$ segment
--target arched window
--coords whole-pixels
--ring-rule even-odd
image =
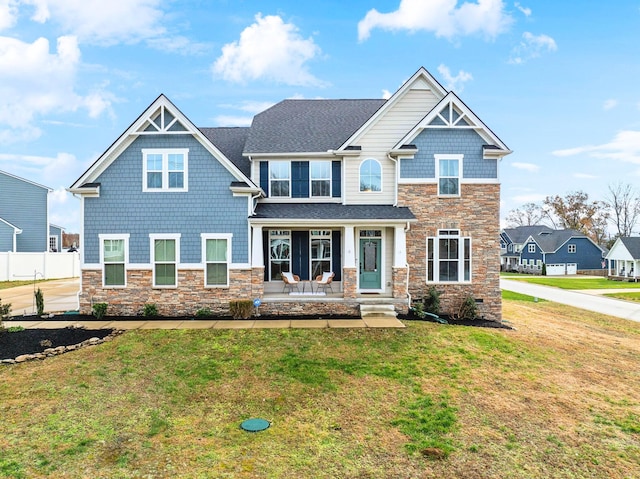
[[[360,164],[360,192],[377,192],[381,191],[381,165],[376,159],[367,159]]]

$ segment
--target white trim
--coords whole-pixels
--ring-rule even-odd
[[[204,287],[213,289],[218,288],[229,288],[229,274],[232,255],[232,241],[233,235],[230,233],[201,233],[201,256],[203,275]],[[224,284],[219,284],[211,285],[207,284],[207,268],[208,262],[206,258],[206,242],[211,239],[223,239],[227,241],[226,261],[225,262],[227,268],[226,283]],[[223,263],[218,261],[216,264]]]
[[[435,173],[437,188],[437,193],[438,197],[458,197],[462,196],[461,180],[463,176],[463,163],[464,155],[460,154],[434,154],[435,164]],[[458,183],[458,190],[457,194],[444,194],[440,192],[440,179],[442,178],[440,174],[440,160],[454,160],[458,161],[458,173],[457,177]],[[444,178],[457,178],[452,176],[446,176]]]
[[[372,157],[367,157],[361,161],[358,167],[358,193],[361,194],[371,195],[383,193],[383,172],[382,163],[377,159]],[[362,181],[362,166],[369,161],[373,161],[378,165],[380,176],[380,190],[373,190],[369,191],[361,189]]]
[[[333,194],[333,169],[332,160],[323,159],[321,160],[309,160],[309,199],[318,200],[324,200],[331,199]],[[312,176],[312,165],[313,163],[327,165],[328,163],[329,169],[329,174],[328,178],[318,178],[314,179]],[[313,194],[313,181],[319,182],[322,181],[326,181],[329,181],[329,195],[315,196]]]
[[[121,289],[127,287],[127,272],[129,269],[129,244],[130,234],[126,233],[121,234],[98,234],[99,242],[99,265],[102,272],[102,287],[106,289]],[[104,240],[124,240],[124,284],[120,285],[106,285],[105,283]],[[82,269],[87,268],[85,264]]]
[[[176,289],[178,286],[178,273],[180,262],[180,243],[181,233],[153,233],[149,235],[150,243],[150,258],[152,269],[152,288],[157,289]],[[173,285],[156,285],[156,278],[155,267],[156,263],[154,255],[155,250],[154,245],[155,240],[175,240],[175,252],[176,256],[173,262],[162,263],[164,264],[173,263],[176,269],[175,284]]]
[[[142,156],[142,192],[188,192],[188,164],[189,148],[141,148]],[[148,155],[162,155],[162,168],[161,172],[162,176],[161,188],[150,188],[147,183],[148,176],[147,163],[147,159]],[[175,154],[183,155],[183,186],[180,188],[171,188],[169,185],[169,163],[168,156]]]
[[[365,227],[357,228],[355,232],[355,237],[357,245],[356,254],[357,286],[357,292],[362,293],[382,293],[385,291],[386,277],[386,261],[385,263],[386,255],[386,227],[377,228],[371,223],[369,223],[369,227]],[[380,289],[364,289],[360,287],[360,249],[361,241],[368,239],[380,239],[380,267],[381,271],[380,280]],[[374,229],[381,229],[381,235],[376,237],[361,237],[359,232],[364,231],[371,230]]]
[[[268,198],[281,199],[292,198],[292,162],[288,160],[268,160]],[[272,181],[280,182],[284,182],[284,179],[272,179],[271,177],[272,165],[277,163],[278,164],[286,164],[288,167],[288,177],[287,179],[289,186],[288,190],[289,194],[285,196],[277,196],[272,194]]]
[[[401,178],[398,180],[398,184],[437,184],[438,182],[436,178]],[[499,180],[495,178],[468,178],[464,179],[461,179],[461,184],[500,184]]]
[[[427,236],[425,243],[426,258],[425,267],[425,278],[427,284],[441,284],[445,285],[454,284],[471,284],[473,281],[473,241],[470,236],[463,236],[461,230],[455,228],[451,229],[438,229],[436,236]],[[458,281],[441,281],[439,275],[440,251],[439,244],[439,240],[444,238],[458,239]],[[465,269],[464,265],[465,261],[464,253],[465,243],[468,239],[469,245],[469,280],[464,280]],[[429,280],[429,240],[433,240],[433,280]],[[458,233],[448,235],[442,234],[443,231],[456,232]]]

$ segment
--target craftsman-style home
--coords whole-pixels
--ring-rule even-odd
[[[249,128],[197,128],[165,95],[160,95],[69,189],[82,200],[82,265],[81,312],[90,312],[93,302],[108,302],[110,314],[140,314],[145,304],[154,303],[162,315],[192,315],[203,307],[225,316],[231,300],[259,299],[261,313],[288,315],[311,314],[342,314],[352,316],[371,305],[406,312],[412,300],[420,299],[432,285],[440,291],[444,311],[451,310],[469,294],[482,304],[482,312],[488,319],[501,320],[501,297],[499,285],[499,199],[498,162],[511,151],[454,93],[447,91],[422,67],[390,99],[285,100],[255,116]]]

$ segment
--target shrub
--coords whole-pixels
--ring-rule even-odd
[[[439,315],[441,311],[440,301],[440,297],[441,293],[437,291],[436,286],[431,286],[427,292],[427,294],[422,300],[424,307],[424,311],[434,314]]]
[[[424,303],[420,301],[418,301],[413,303],[411,310],[416,317],[421,319],[425,319]]]
[[[39,287],[35,293],[35,296],[37,312],[38,316],[42,316],[44,313],[44,297],[42,292],[40,288]]]
[[[2,303],[1,298],[0,299],[0,332],[2,332],[4,328],[2,321],[7,318],[8,318],[11,311],[11,304],[9,303]]]
[[[252,316],[253,306],[253,300],[237,300],[230,302],[230,313],[233,319],[248,319]]]
[[[465,319],[470,320],[478,318],[478,307],[476,302],[473,296],[467,295],[461,302],[457,315],[457,319]]]
[[[196,311],[196,316],[199,317],[210,317],[213,315],[212,310],[208,307],[202,307]]]
[[[99,320],[103,319],[106,314],[108,306],[108,303],[104,302],[100,302],[102,303],[96,303],[92,305],[93,315]]]
[[[542,276],[546,276],[547,274],[546,263],[543,263],[542,265],[542,269],[541,274]]]
[[[158,312],[157,307],[155,303],[148,303],[144,305],[143,315],[146,317],[153,317],[158,316]]]

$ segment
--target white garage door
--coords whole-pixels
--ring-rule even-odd
[[[546,269],[547,275],[565,275],[566,266],[563,262],[563,264],[550,264],[546,266]]]
[[[567,266],[567,275],[573,275],[577,274],[577,264],[575,263],[568,263]]]

